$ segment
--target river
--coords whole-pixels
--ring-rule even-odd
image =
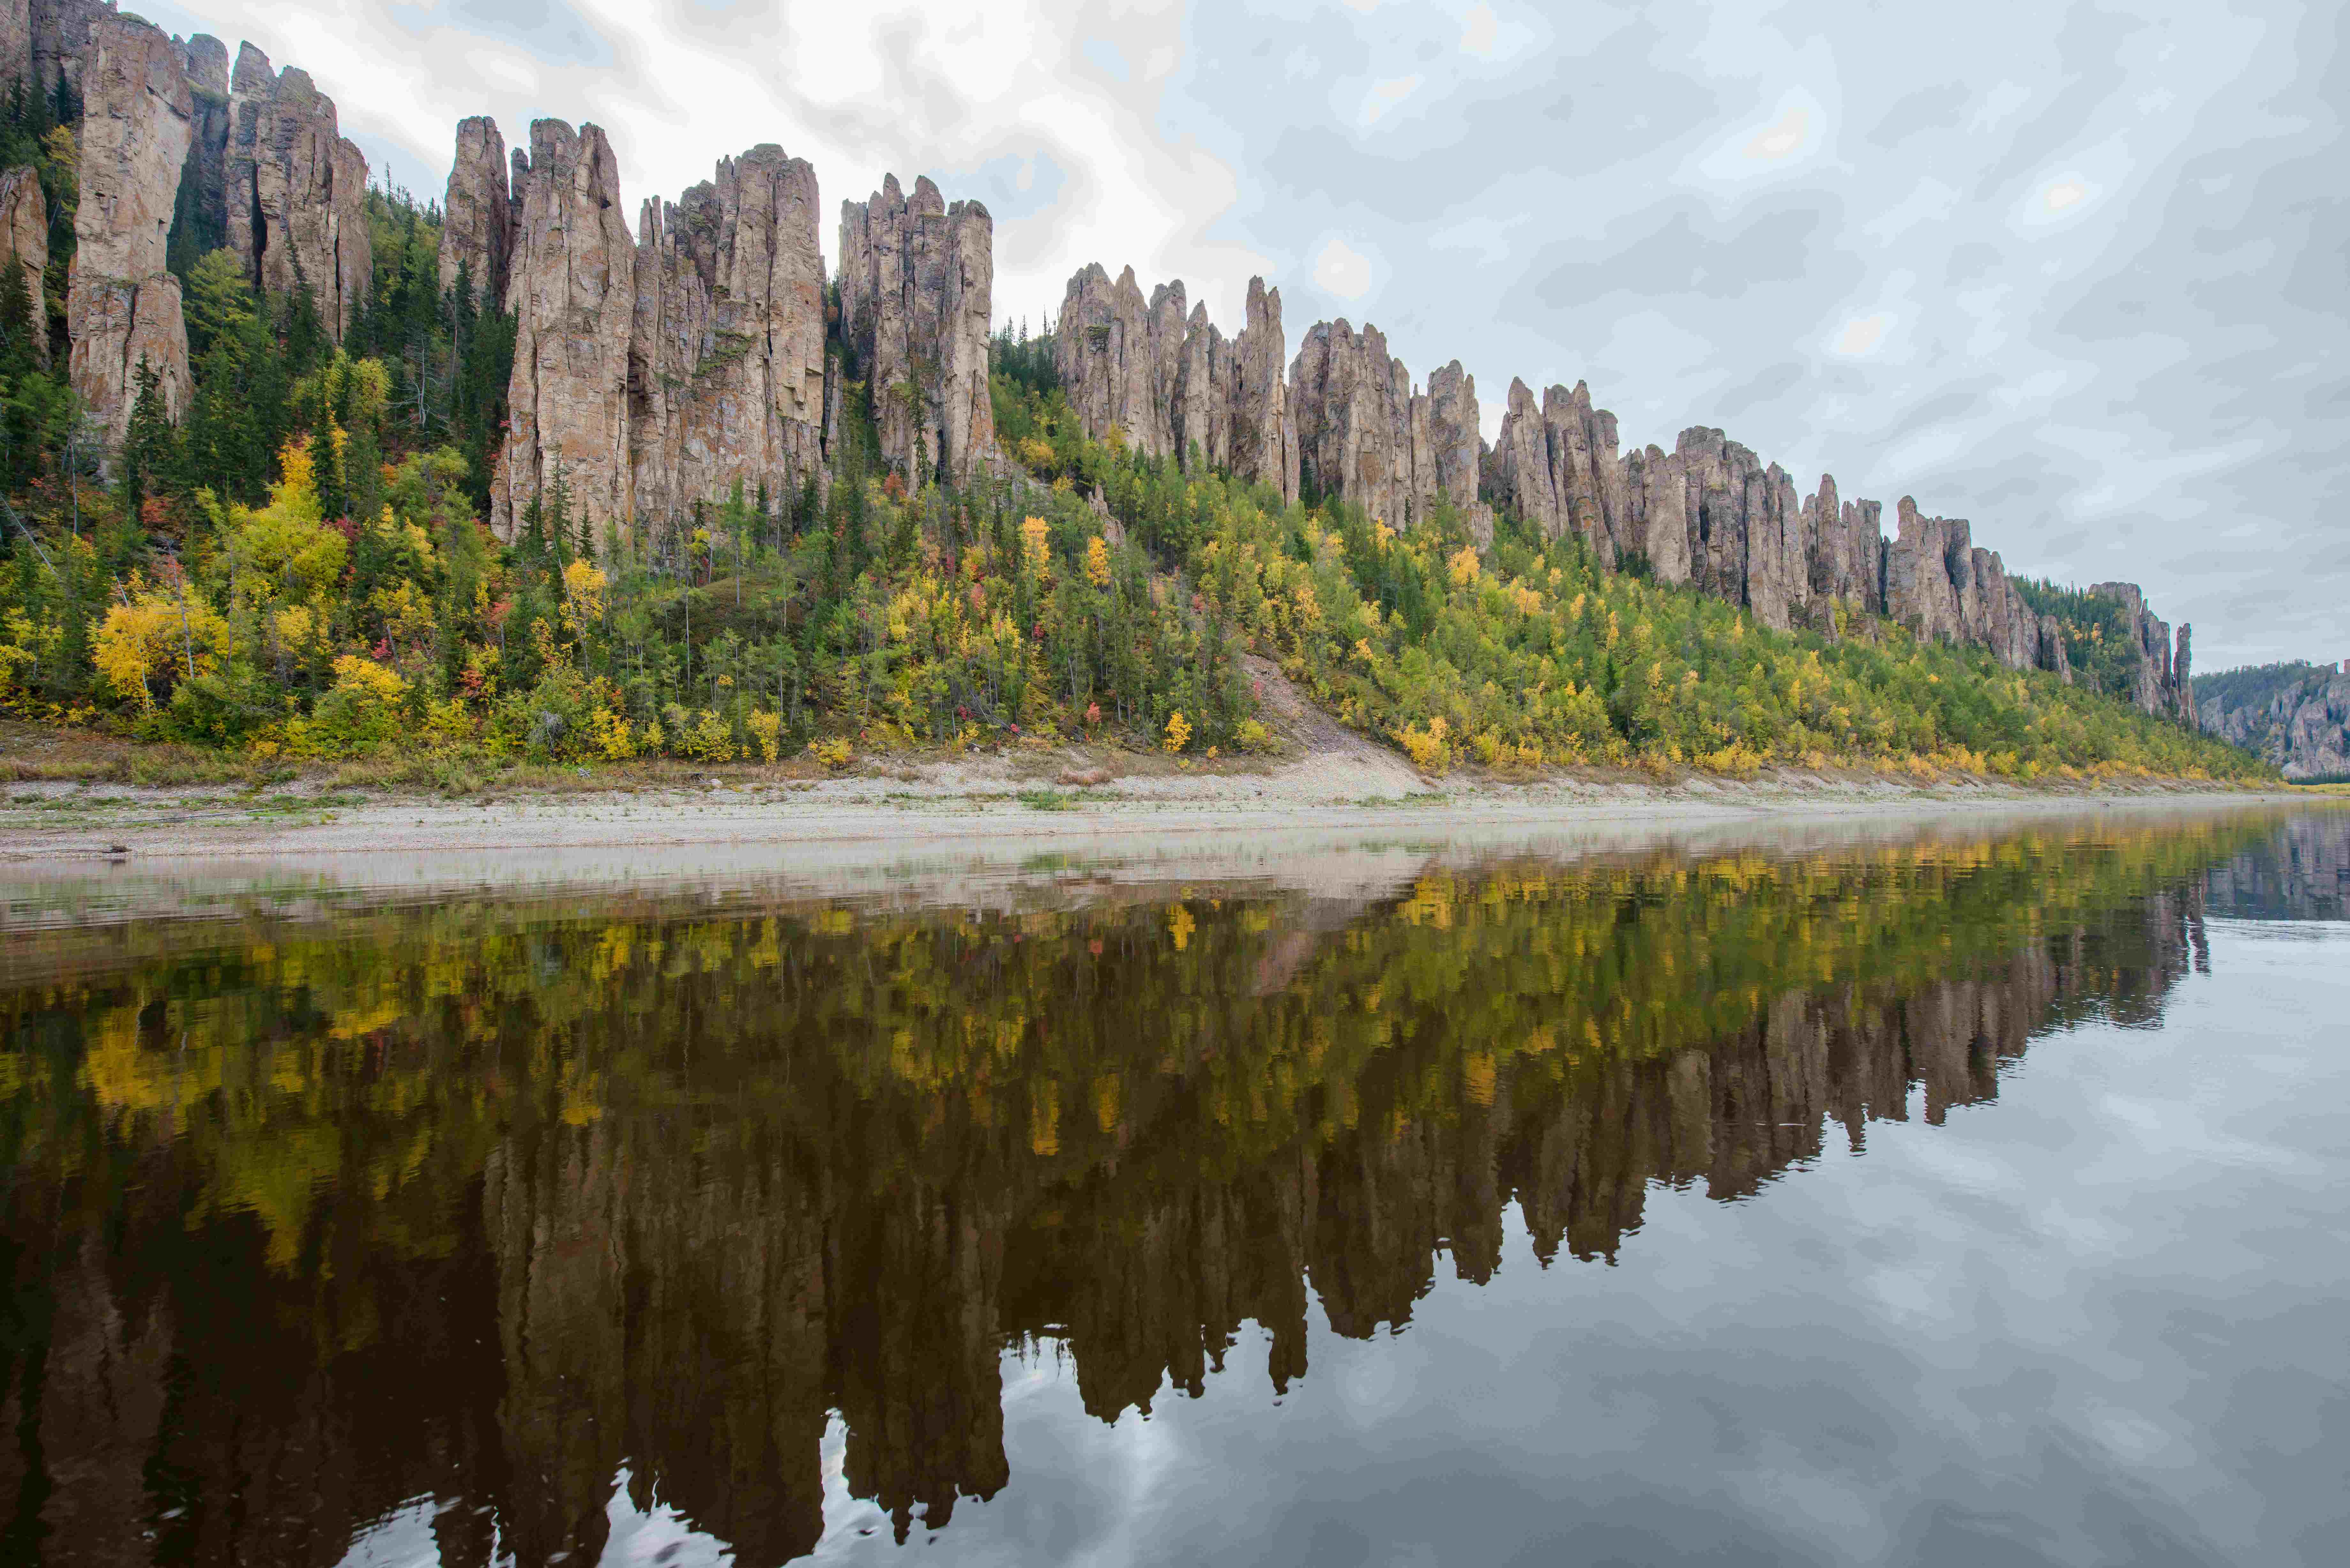
[[[1024,1563],[2331,1563],[2349,1560],[2350,812],[2258,809],[1686,836],[1593,848],[1391,836],[1201,867],[1111,850],[1011,864],[395,888],[312,872],[218,882],[128,873],[0,880],[0,1563],[33,1564],[772,1564],[797,1559]]]

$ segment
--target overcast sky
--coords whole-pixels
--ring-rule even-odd
[[[2350,220],[2342,118],[2350,99],[2342,5],[1638,5],[1212,0],[1188,5],[608,0],[123,4],[170,28],[246,39],[314,75],[380,176],[437,195],[460,116],[492,112],[515,146],[536,116],[600,123],[614,140],[629,203],[708,178],[716,157],[769,140],[814,163],[829,213],[891,171],[984,200],[996,218],[997,317],[1042,318],[1087,261],[1183,282],[1230,333],[1253,272],[1282,288],[1291,349],[1316,318],[1375,322],[1418,379],[1457,356],[1476,379],[1490,437],[1514,375],[1536,388],[1586,379],[1631,442],[1669,445],[1684,425],[1719,425],[1812,488],[1825,468],[1845,492],[1967,517],[2012,572],[2142,582],[2161,615],[2196,623],[2200,667],[2350,651]]]

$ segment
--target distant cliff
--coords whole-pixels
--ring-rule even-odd
[[[2219,672],[2195,681],[2197,718],[2204,731],[2237,743],[2281,768],[2288,778],[2350,777],[2350,659],[2339,666],[2291,662]]]

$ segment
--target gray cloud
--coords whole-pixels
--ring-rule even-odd
[[[558,0],[441,0],[436,4],[395,4],[386,8],[393,21],[419,35],[444,27],[519,44],[548,64],[609,67],[615,55],[608,40],[570,6]]]

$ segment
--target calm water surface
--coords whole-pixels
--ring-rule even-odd
[[[1390,846],[1374,877],[1293,867],[1191,884],[1100,864],[902,883],[853,898],[782,880],[390,898],[317,884],[231,891],[19,882],[0,914],[0,1563],[771,1564],[800,1557],[1004,1563],[2341,1563],[2350,1547],[2350,815],[2309,812],[1948,829],[1800,848],[1668,846],[1582,857]]]

